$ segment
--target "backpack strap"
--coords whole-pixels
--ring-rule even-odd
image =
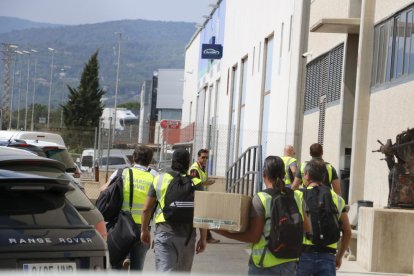
[[[130,199],[129,204],[131,214],[132,213],[133,197],[133,174],[132,169],[129,169],[129,173],[130,187]]]

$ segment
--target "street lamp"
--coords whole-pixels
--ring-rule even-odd
[[[115,136],[117,115],[117,99],[118,93],[119,75],[120,61],[121,45],[122,33],[118,32],[116,32],[114,33],[119,35],[118,42],[118,49],[117,66],[116,77],[115,96],[114,111],[113,130],[113,141],[115,140]]]
[[[53,67],[54,57],[55,49],[51,48],[48,48],[48,49],[51,53],[51,64],[50,79],[50,83],[48,99],[48,108],[47,123],[47,127],[49,130],[50,122],[50,109],[51,95],[53,79]]]
[[[29,88],[30,70],[30,56],[31,52],[24,50],[23,53],[26,53],[24,54],[28,55],[27,64],[27,75],[26,88],[25,105],[25,110],[24,125],[24,129],[26,132],[27,128],[27,117],[28,99]]]
[[[14,90],[15,86],[15,79],[17,63],[18,61],[18,57],[17,50],[15,50],[14,53],[15,58],[14,62],[13,73],[12,87],[11,91],[10,104],[10,110],[9,123],[8,128],[10,131],[12,122],[13,108]]]
[[[34,105],[36,89],[36,76],[37,62],[37,58],[35,57],[34,69],[33,84],[33,95],[32,102],[31,119],[31,131],[35,130],[34,129],[34,110],[35,106]],[[31,50],[34,54],[38,52],[37,50],[31,49]]]
[[[17,110],[17,120],[16,129],[19,129],[20,125],[20,108],[21,96],[21,92],[22,74],[22,62],[23,64],[22,60],[20,63],[19,70],[19,86],[18,93]],[[17,54],[22,55],[23,55],[23,52],[19,51],[16,51]]]
[[[64,68],[62,68],[60,73],[59,74],[59,78],[61,79],[63,86],[63,88],[61,98],[61,106],[60,123],[60,128],[63,128],[63,104],[65,96],[65,82],[64,82],[66,74]]]

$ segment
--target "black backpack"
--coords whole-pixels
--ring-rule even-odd
[[[111,180],[106,189],[100,192],[99,196],[96,201],[96,205],[97,209],[101,212],[106,222],[114,222],[119,213],[122,207],[123,201],[123,181],[122,177],[123,169],[118,169],[115,177]]]
[[[173,177],[167,188],[164,200],[164,206],[163,211],[165,220],[170,223],[180,223],[191,224],[193,223],[194,207],[194,191],[195,189],[194,184],[189,176],[183,176],[177,172],[169,172]]]
[[[270,234],[267,238],[267,248],[276,258],[298,258],[301,253],[304,233],[303,230],[303,220],[301,215],[292,190],[288,188],[284,188],[282,191],[278,189],[267,189],[263,191],[272,196],[272,200],[270,214],[271,225]]]
[[[339,215],[338,210],[333,201],[330,187],[324,185],[316,186],[311,189],[304,189],[304,198],[306,205],[306,212],[310,215],[310,219],[312,228],[312,233],[306,233],[308,239],[310,239],[314,245],[323,247],[338,242],[340,238],[340,228],[338,219]]]

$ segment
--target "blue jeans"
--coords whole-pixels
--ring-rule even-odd
[[[308,252],[310,253],[302,253],[299,262],[297,270],[297,276],[319,275],[328,276],[332,275],[336,275],[336,258],[334,254],[328,253]]]
[[[134,244],[131,249],[130,254],[130,270],[138,270],[142,271],[143,269],[146,254],[149,248],[147,245],[145,245],[139,241]]]
[[[253,263],[249,263],[249,268],[248,275],[287,275],[285,276],[295,275],[296,271],[297,261],[293,261],[267,268],[260,268],[256,267]]]
[[[130,259],[130,267],[129,265],[130,270],[138,270],[142,271],[143,269],[144,264],[147,251],[148,251],[149,247],[143,244],[139,241],[138,241],[133,244],[133,245],[128,255]],[[112,267],[113,269],[117,270],[121,270],[122,268],[123,262],[120,263]]]

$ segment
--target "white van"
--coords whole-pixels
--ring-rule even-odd
[[[94,149],[87,148],[89,149],[83,149],[80,159],[80,167],[81,171],[91,171],[93,167],[93,163],[95,159],[94,154],[94,153],[97,154],[97,150],[96,149],[96,153]]]
[[[3,130],[1,131],[0,132],[0,140],[14,140],[18,139],[23,140],[34,140],[55,143],[64,147],[66,147],[66,146],[63,139],[60,135],[55,133],[41,132],[28,131],[10,130]]]

